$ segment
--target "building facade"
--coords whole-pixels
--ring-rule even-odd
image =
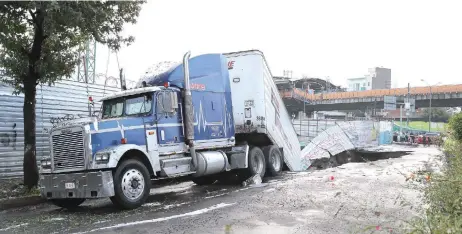
[[[379,67],[376,67],[368,69],[368,74],[363,77],[357,78],[351,78],[347,80],[347,91],[359,91],[375,89],[391,89],[391,69],[387,68]]]
[[[356,78],[352,78],[348,79],[347,90],[350,91],[357,91],[370,90],[371,88],[371,82],[370,77],[366,76],[364,77]]]
[[[375,67],[373,68],[369,68],[369,74],[368,74],[371,78],[372,84],[372,88],[370,89],[391,89],[391,69],[387,68],[379,67]]]

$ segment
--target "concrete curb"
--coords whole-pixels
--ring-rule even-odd
[[[46,199],[45,199],[40,196],[35,195],[35,196],[20,197],[7,199],[1,199],[0,202],[0,211],[8,209],[35,205],[40,204],[46,202]]]

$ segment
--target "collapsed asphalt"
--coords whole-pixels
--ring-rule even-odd
[[[108,199],[86,201],[77,211],[61,209],[49,204],[45,204],[8,210],[0,212],[0,233],[229,233],[344,233],[359,232],[372,229],[395,233],[402,233],[404,223],[418,213],[421,206],[421,194],[419,187],[411,186],[406,180],[406,175],[425,168],[438,166],[437,156],[441,152],[435,148],[405,148],[413,152],[405,156],[371,162],[347,163],[337,167],[309,172],[287,172],[278,178],[274,178],[262,184],[248,187],[224,185],[198,186],[189,181],[153,189],[147,203],[137,210],[121,211],[114,208]]]

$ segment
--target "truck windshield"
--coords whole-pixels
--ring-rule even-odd
[[[141,115],[146,114],[151,112],[152,106],[152,95],[150,92],[149,94],[145,94],[133,96],[116,98],[116,99],[107,100],[103,102],[103,118],[105,119],[110,118],[114,118],[124,116]]]
[[[142,96],[126,99],[125,112],[126,115],[134,115],[145,114],[150,112],[152,107],[152,96],[150,95],[144,95]]]

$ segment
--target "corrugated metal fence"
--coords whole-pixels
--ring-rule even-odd
[[[37,86],[36,124],[37,146],[37,160],[39,161],[44,156],[49,156],[48,130],[53,126],[52,122],[57,118],[77,118],[89,115],[88,102],[89,95],[95,100],[95,104],[92,110],[100,110],[100,103],[98,102],[102,97],[119,90],[118,88],[94,84],[89,84],[72,81],[61,81],[52,86]],[[7,177],[22,176],[22,170],[24,145],[23,120],[23,95],[11,95],[14,89],[4,84],[0,84],[0,178]]]

